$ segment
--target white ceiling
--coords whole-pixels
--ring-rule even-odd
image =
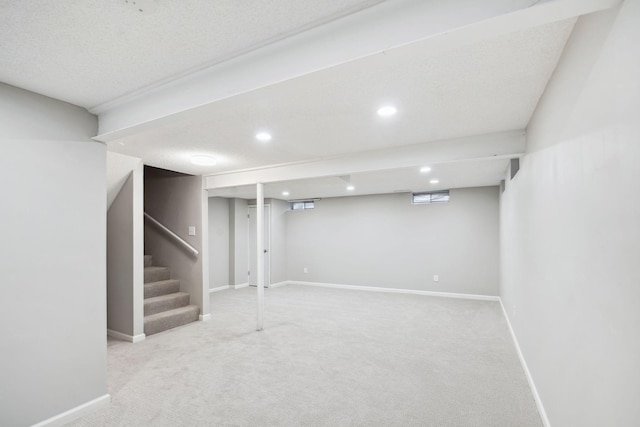
[[[509,157],[519,156],[496,138],[494,154],[487,144],[483,156],[473,152],[473,138],[484,141],[502,132],[525,129],[558,61],[578,15],[613,6],[611,0],[593,0],[587,3],[574,0],[490,0],[480,3],[468,0],[446,2],[419,0],[263,0],[255,3],[232,0],[135,0],[146,12],[137,11],[130,0],[69,0],[52,2],[0,0],[0,81],[88,108],[97,114],[104,130],[97,139],[106,142],[109,151],[141,158],[148,165],[191,174],[237,174],[248,170],[265,171],[270,168],[371,157],[388,155],[389,151],[418,147],[415,153],[428,153],[433,142],[466,138],[467,156],[456,153],[442,164],[425,155],[375,169],[355,167],[348,172],[358,194],[496,185],[503,176]],[[307,175],[309,179],[269,183],[265,190],[268,197],[280,197],[285,188],[291,192],[289,199],[346,195],[344,181],[327,172]],[[254,197],[253,188],[244,184],[210,192],[228,197]],[[193,154],[210,154],[219,161],[214,167],[195,166],[188,161]],[[427,183],[416,167],[428,163],[441,181],[435,186]],[[383,102],[397,105],[398,115],[384,120],[374,112]],[[253,136],[259,130],[269,130],[274,138],[268,143],[258,143]],[[321,49],[301,55],[305,47],[321,45]],[[273,69],[274,52],[285,61]],[[386,28],[387,34],[376,34],[376,28]],[[216,94],[199,98],[196,92]],[[307,68],[299,62],[312,61]]]
[[[415,144],[438,140],[525,128],[555,66],[575,20],[566,20],[494,38],[457,49],[433,54],[427,40],[270,86],[211,104],[168,126],[155,128],[109,142],[109,150],[145,158],[146,164],[190,174],[206,174],[303,161],[389,147]],[[192,154],[208,154],[219,160],[216,166],[197,166],[187,162]],[[386,102],[394,103],[399,109],[397,116],[385,119],[376,116],[377,106]],[[266,144],[257,142],[253,136],[259,129],[269,129],[274,139]]]
[[[220,0],[147,0],[140,3],[155,5],[150,13],[140,12],[129,5],[136,0],[59,0],[53,1],[31,0],[0,0],[0,81],[90,109],[121,96],[218,62],[378,3],[383,0],[264,0],[256,1]]]

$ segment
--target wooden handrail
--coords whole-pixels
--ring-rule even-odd
[[[145,212],[144,213],[145,218],[149,220],[157,226],[163,231],[167,234],[172,237],[188,249],[195,255],[199,255],[199,251],[179,236],[161,223],[157,220]]]

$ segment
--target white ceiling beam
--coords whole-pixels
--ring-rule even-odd
[[[204,177],[205,189],[233,187],[254,184],[258,182],[267,183],[332,176],[342,176],[356,173],[385,170],[407,167],[430,165],[449,162],[475,160],[500,157],[518,157],[524,153],[526,142],[525,131],[522,130],[459,138],[358,153],[353,155],[294,164],[252,170],[209,175]]]
[[[99,116],[99,131],[96,140],[104,142],[112,141],[160,125],[167,125],[182,118],[182,114],[214,102],[418,41],[432,38],[434,51],[454,48],[503,34],[608,8],[617,4],[621,0],[550,0],[538,3],[534,0],[486,0],[480,3],[476,0],[436,1],[412,0],[389,0],[370,8],[276,42],[226,61],[142,90],[90,109]]]

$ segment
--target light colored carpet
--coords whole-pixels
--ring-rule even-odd
[[[212,321],[195,323],[148,337],[146,341],[134,344],[110,340],[108,350],[110,407],[75,421],[74,426],[454,426],[526,427],[542,425],[499,304],[491,302],[290,285],[266,290],[265,331],[255,332],[256,305],[255,288],[217,292],[211,295]]]

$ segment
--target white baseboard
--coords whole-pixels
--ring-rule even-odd
[[[226,290],[230,288],[230,286],[226,285],[228,286],[221,286],[209,289],[209,293],[212,293],[221,291]]]
[[[518,341],[506,310],[501,299],[500,300],[500,304],[510,332],[517,351],[518,356],[534,398],[539,413],[544,426],[545,427],[551,427],[549,420],[531,374],[528,368],[526,361],[519,345]]]
[[[45,420],[33,425],[32,427],[56,427],[65,425],[83,416],[109,405],[110,401],[110,394],[106,394],[97,398],[76,407]]]
[[[200,314],[199,316],[199,320],[202,321],[207,321],[211,319],[211,314],[209,313],[207,314]]]
[[[275,288],[287,285],[288,284],[292,282],[286,281],[282,281],[280,282],[274,283],[269,285],[269,288]]]
[[[249,287],[249,283],[242,283],[244,284],[233,285],[233,288],[237,290],[238,289]]]
[[[107,335],[112,337],[113,338],[119,339],[125,341],[135,343],[140,342],[145,340],[146,336],[145,334],[141,334],[133,336],[109,329],[107,329]]]
[[[391,293],[409,294],[418,295],[466,299],[492,301],[500,301],[499,296],[493,296],[469,294],[453,293],[429,291],[394,288],[377,287],[337,284],[314,282],[292,281],[281,282],[281,283],[288,284],[295,284],[309,286],[314,286],[352,290],[369,291]]]

